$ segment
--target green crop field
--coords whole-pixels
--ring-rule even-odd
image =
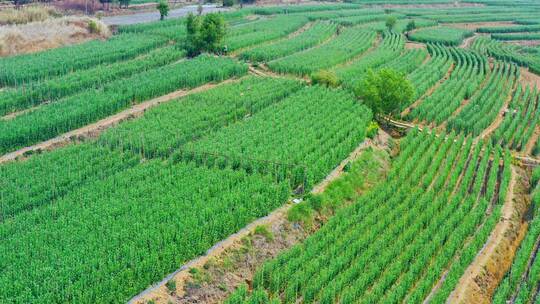
[[[181,303],[273,304],[284,303],[540,303],[540,3],[536,0],[473,0],[466,2],[443,0],[353,0],[341,3],[245,5],[214,14],[116,26],[111,37],[37,52],[0,58],[0,303],[162,304]],[[135,8],[129,18],[141,18]]]

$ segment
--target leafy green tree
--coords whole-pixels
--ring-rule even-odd
[[[397,18],[394,16],[390,16],[386,18],[386,20],[385,24],[388,29],[388,30],[392,30],[394,27],[397,21]]]
[[[390,69],[382,69],[377,72],[370,70],[364,80],[355,90],[356,95],[367,105],[370,107],[376,116],[387,114],[396,114],[400,112],[402,108],[410,103],[414,96],[414,90],[412,85],[405,75],[394,70]]]
[[[414,20],[410,20],[407,25],[406,27],[406,31],[409,32],[415,29],[416,29],[416,25]]]
[[[186,48],[189,56],[195,56],[203,52],[220,53],[223,49],[223,42],[226,31],[226,25],[223,16],[218,13],[212,13],[204,16],[196,16],[192,14],[189,14],[186,20],[187,40]]]
[[[157,6],[158,11],[159,9],[160,16],[160,20],[164,20],[164,19],[168,14],[169,10],[169,6],[167,2],[164,0],[161,0]]]
[[[128,8],[129,5],[131,0],[119,0],[119,4],[121,9],[123,5],[126,8]]]
[[[226,7],[232,7],[234,4],[234,0],[223,0],[223,6]]]

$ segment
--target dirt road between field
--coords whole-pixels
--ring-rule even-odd
[[[527,223],[522,219],[528,208],[528,201],[524,184],[521,179],[523,173],[520,168],[512,167],[511,178],[506,198],[501,213],[501,218],[490,235],[485,245],[466,270],[448,300],[449,303],[490,303],[493,294],[506,273],[511,266],[515,254],[526,232]]]
[[[540,75],[535,74],[531,72],[526,68],[524,67],[520,67],[520,74],[519,81],[523,84],[531,87],[532,88],[537,87],[535,88],[540,88]]]
[[[206,252],[206,254],[188,262],[182,266],[176,271],[129,301],[129,304],[145,304],[152,300],[154,304],[182,303],[217,303],[221,301],[231,292],[230,288],[234,288],[245,281],[250,282],[258,266],[285,250],[300,242],[313,232],[305,229],[300,225],[287,221],[287,212],[295,204],[290,200],[286,205],[277,209],[268,215],[251,223],[241,230],[215,245]],[[314,187],[311,192],[315,194],[322,193],[330,183],[341,176],[346,165],[360,156],[363,151],[369,147],[375,147],[379,149],[386,149],[390,136],[381,130],[376,140],[366,139],[321,182]],[[255,232],[257,227],[267,227],[273,236],[271,241]],[[168,281],[175,281],[176,290],[170,290],[167,286]],[[381,163],[384,172],[389,169],[387,165]],[[200,269],[194,273],[190,269]]]
[[[147,110],[162,103],[171,101],[191,94],[205,91],[214,87],[239,80],[239,78],[234,78],[218,83],[205,84],[190,90],[179,90],[135,105],[123,111],[83,127],[63,134],[59,136],[37,144],[8,153],[0,157],[0,164],[19,159],[35,152],[50,150],[69,144],[70,142],[96,137],[105,130],[118,124],[123,121],[141,116]]]
[[[475,33],[474,35],[463,40],[459,47],[460,48],[470,48],[470,47],[474,41],[478,36],[479,35]]]

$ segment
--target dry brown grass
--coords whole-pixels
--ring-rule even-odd
[[[30,6],[19,8],[21,9],[10,8],[0,11],[0,25],[24,24],[34,22],[44,21],[51,18],[55,18],[61,16],[61,14],[51,7],[37,5],[35,6]]]
[[[44,21],[18,25],[10,25],[0,27],[0,56],[9,56],[19,54],[35,52],[48,49],[82,42],[93,39],[106,38],[111,34],[107,26],[98,20],[85,17],[63,17],[65,18],[48,19]],[[92,21],[95,22],[98,28],[97,32],[91,34],[88,23]]]

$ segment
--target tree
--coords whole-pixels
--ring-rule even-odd
[[[222,15],[218,13],[213,13],[203,16],[196,16],[192,14],[188,14],[186,21],[187,39],[187,43],[186,48],[188,52],[188,56],[195,56],[203,52],[220,53],[223,49],[223,42],[226,31],[226,27],[224,19]]]
[[[406,28],[406,32],[409,32],[415,29],[416,29],[416,25],[414,20],[410,20],[407,25]]]
[[[158,3],[157,8],[160,14],[160,20],[164,20],[164,18],[168,15],[169,9],[168,1],[167,3],[165,0],[162,0]]]
[[[119,0],[119,4],[121,9],[122,7],[123,6],[127,9],[129,5],[131,0]]]
[[[394,16],[390,16],[386,18],[386,23],[385,23],[388,30],[392,30],[394,27],[397,21],[397,18]]]
[[[364,80],[355,90],[356,95],[368,106],[372,109],[373,113],[377,116],[385,114],[396,114],[400,112],[402,108],[410,103],[414,96],[414,90],[412,85],[405,75],[394,70],[390,69],[382,69],[376,72],[370,69]]]
[[[234,4],[234,0],[223,0],[223,6],[226,7],[232,7]]]

